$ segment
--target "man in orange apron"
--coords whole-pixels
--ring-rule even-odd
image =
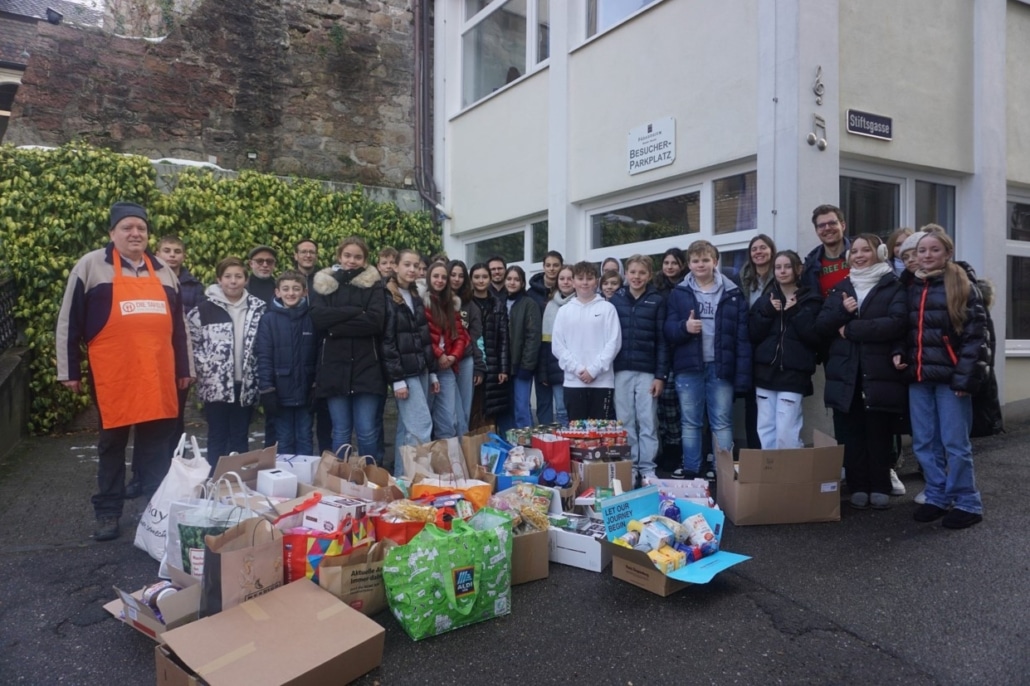
[[[98,524],[93,539],[100,541],[117,539],[125,495],[125,452],[131,428],[135,427],[134,461],[147,502],[166,474],[172,457],[167,448],[178,412],[177,390],[187,388],[193,380],[177,277],[148,251],[149,222],[145,208],[133,203],[119,202],[110,207],[109,244],[80,258],[70,274],[57,325],[58,380],[74,392],[82,392],[82,344],[87,348],[90,389],[99,411],[100,423],[98,446],[98,493],[91,498]]]

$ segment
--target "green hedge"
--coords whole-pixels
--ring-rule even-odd
[[[187,265],[203,284],[214,281],[214,265],[225,256],[244,257],[252,246],[265,243],[278,249],[281,265],[288,264],[297,240],[311,237],[320,245],[320,265],[331,264],[335,246],[341,238],[354,234],[364,237],[374,252],[382,244],[410,247],[429,253],[440,250],[440,236],[428,212],[404,213],[391,203],[372,202],[359,190],[348,193],[326,192],[319,182],[300,180],[290,182],[268,175],[245,171],[236,178],[218,178],[202,170],[188,169],[178,176],[170,194],[157,191],[155,169],[147,158],[119,154],[78,143],[47,151],[0,146],[0,269],[14,276],[19,294],[14,317],[32,349],[30,431],[41,435],[62,427],[89,402],[86,395],[74,395],[57,383],[54,343],[56,320],[69,272],[81,255],[108,243],[107,221],[110,204],[123,199],[147,206],[153,227],[152,247],[163,234],[178,234],[187,246]]]

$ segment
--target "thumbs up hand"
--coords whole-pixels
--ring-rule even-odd
[[[700,334],[702,330],[702,324],[701,320],[697,319],[695,315],[695,311],[691,310],[686,323],[686,329],[688,333],[695,334]]]

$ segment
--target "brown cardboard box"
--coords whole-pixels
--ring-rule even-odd
[[[632,462],[628,460],[624,460],[612,462],[602,461],[593,461],[587,462],[572,460],[573,471],[579,479],[578,494],[589,488],[612,488],[612,479],[618,478],[622,484],[623,490],[628,491],[633,489],[634,485]]]
[[[513,536],[511,585],[517,585],[549,577],[549,539],[547,531],[536,531]]]
[[[158,683],[177,686],[203,682],[211,686],[266,685],[316,686],[349,683],[381,664],[383,654],[385,629],[307,579],[300,579],[220,613],[164,633],[169,653],[157,652],[156,661]]]
[[[246,486],[252,490],[256,491],[258,472],[267,469],[274,469],[276,465],[276,456],[277,444],[266,448],[239,454],[219,457],[212,477],[216,480],[228,472],[236,472]]]
[[[670,595],[690,585],[689,583],[670,578],[664,574],[647,558],[646,554],[606,543],[606,548],[612,556],[612,571],[614,577],[663,597]],[[632,560],[629,553],[637,553]]]
[[[159,643],[163,643],[163,634],[167,631],[197,620],[199,613],[201,586],[198,579],[175,568],[170,568],[171,580],[181,590],[164,598],[159,599],[157,603],[164,621],[158,619],[157,615],[142,599],[143,588],[130,594],[114,586],[118,597],[104,605],[104,609],[116,618]]]
[[[739,526],[750,525],[840,521],[840,478],[844,450],[834,439],[816,430],[813,435],[815,447],[786,450],[741,450],[736,464],[728,451],[720,451],[717,457],[717,502],[734,524]]]

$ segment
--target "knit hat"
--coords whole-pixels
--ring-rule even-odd
[[[113,229],[122,219],[129,217],[134,217],[142,219],[146,223],[149,231],[150,226],[148,216],[146,210],[141,206],[135,203],[127,202],[116,202],[110,207],[109,224],[109,231]]]
[[[258,245],[251,249],[248,254],[248,260],[254,258],[258,254],[265,252],[270,252],[273,258],[277,258],[277,254],[274,248],[266,245]]]
[[[900,255],[904,255],[907,251],[916,249],[918,243],[920,239],[929,234],[927,233],[929,232],[917,231],[905,239],[901,246]]]

